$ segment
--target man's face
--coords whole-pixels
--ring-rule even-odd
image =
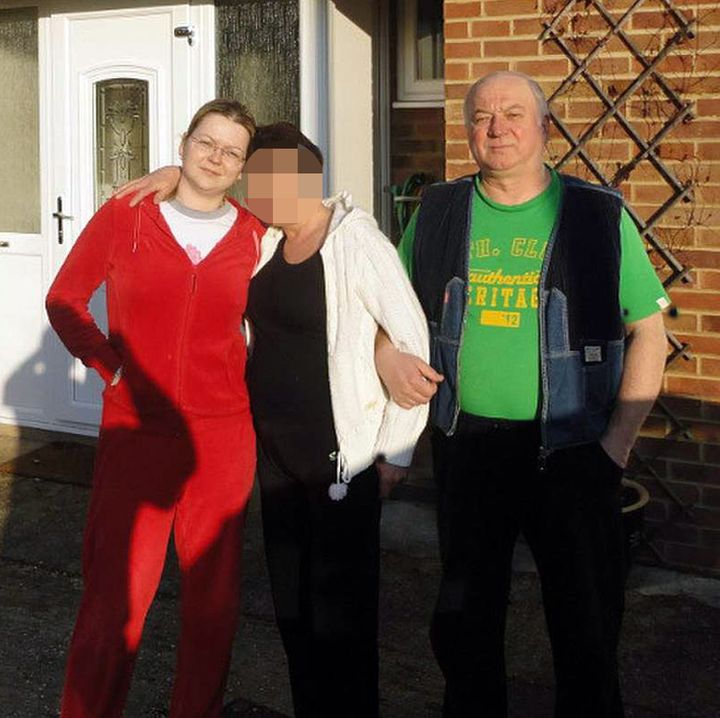
[[[541,165],[546,136],[546,129],[542,118],[538,116],[537,102],[528,84],[520,78],[510,77],[501,77],[489,81],[477,90],[470,105],[470,125],[468,129],[468,140],[471,152],[481,171],[489,174],[502,175],[516,175],[537,170]]]
[[[301,224],[313,214],[322,198],[322,167],[312,153],[304,147],[296,149],[259,149],[251,155],[245,166],[243,189],[248,209],[265,223],[277,225]]]

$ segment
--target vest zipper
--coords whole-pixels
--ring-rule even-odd
[[[546,249],[538,285],[538,316],[541,395],[540,432],[541,437],[537,463],[539,471],[545,471],[548,457],[554,450],[548,447],[547,424],[549,401],[549,382],[547,374],[546,355],[546,338],[545,323],[546,301],[544,291],[552,253],[563,208],[564,198],[564,189],[561,184],[561,193],[556,218]]]
[[[463,274],[465,278],[465,295],[463,305],[463,310],[458,347],[456,355],[456,374],[455,403],[453,419],[447,435],[451,437],[455,433],[460,410],[460,397],[459,393],[460,383],[460,361],[461,349],[467,320],[468,304],[469,266],[470,243],[470,239],[472,215],[472,208],[475,188],[473,179],[472,182],[473,186],[469,196],[467,211],[467,230],[465,240],[466,250],[464,259]],[[440,318],[442,321],[442,314]]]

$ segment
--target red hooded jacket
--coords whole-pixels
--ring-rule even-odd
[[[183,416],[224,416],[249,410],[249,403],[245,380],[246,345],[240,329],[246,304],[248,285],[258,257],[259,240],[265,230],[260,221],[237,204],[238,216],[232,227],[201,263],[194,265],[174,238],[157,205],[147,200],[131,209],[126,199],[111,199],[96,213],[80,235],[51,287],[45,304],[52,325],[69,351],[89,367],[95,368],[108,384],[103,397],[143,418],[158,420],[179,412]],[[87,308],[92,294],[105,281],[107,289],[108,337],[99,328]],[[123,369],[121,381],[114,387],[108,382],[120,365]]]

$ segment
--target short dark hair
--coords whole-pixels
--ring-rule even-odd
[[[259,149],[297,149],[304,148],[312,154],[322,169],[324,162],[321,150],[292,123],[283,121],[262,126],[258,126],[250,144],[248,152],[248,158]],[[305,152],[300,152],[298,158],[298,172],[302,174],[318,172],[317,165]]]

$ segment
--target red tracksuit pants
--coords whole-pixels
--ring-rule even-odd
[[[174,688],[169,716],[173,718],[213,718],[220,715],[239,608],[241,546],[245,509],[252,487],[255,465],[255,440],[250,415],[187,421],[172,435],[155,433],[138,427],[137,422],[117,415],[109,419],[107,404],[99,441],[83,551],[83,570],[85,587],[70,647],[62,705],[61,718],[114,718],[122,715],[146,615],[159,583],[172,530],[181,574],[181,626]]]

